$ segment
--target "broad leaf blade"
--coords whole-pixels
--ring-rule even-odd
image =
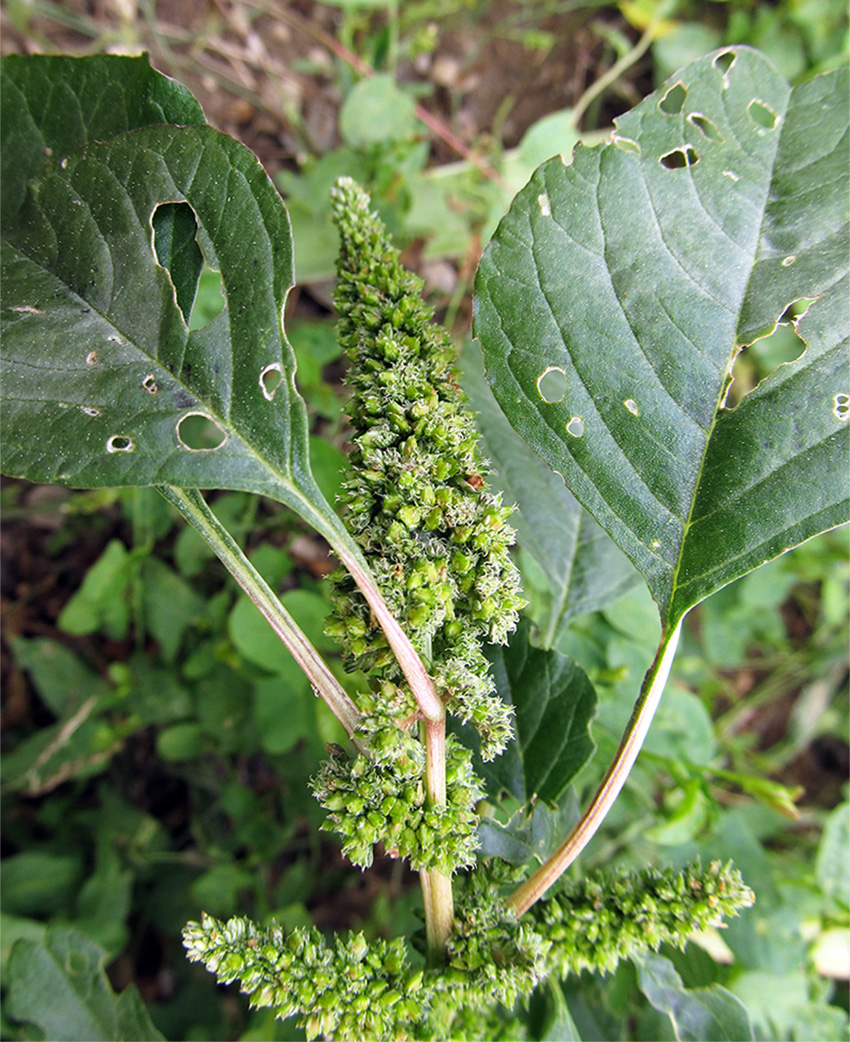
[[[3,349],[5,469],[14,475],[81,486],[162,484],[242,489],[268,494],[312,516],[332,514],[309,474],[306,410],[294,387],[295,360],[281,327],[282,304],[292,281],[291,243],[286,209],[254,156],[240,144],[206,126],[179,128],[163,126],[143,128],[49,165],[34,181],[3,245],[5,324]],[[151,221],[157,207],[174,200],[191,206],[208,261],[221,271],[228,304],[208,327],[189,333],[167,272],[156,262]],[[186,420],[208,424],[212,434],[209,445],[184,425]]]
[[[515,707],[515,739],[495,762],[483,766],[485,776],[506,787],[523,804],[535,799],[556,802],[596,749],[588,730],[597,708],[597,697],[588,677],[574,661],[554,650],[542,650],[529,644],[530,624],[522,620],[508,647],[488,649],[492,673],[500,697]]]
[[[105,1040],[156,1040],[164,1038],[153,1024],[134,986],[119,995],[113,993],[103,968],[107,954],[100,946],[76,929],[55,925],[47,928],[43,941],[20,940],[14,945],[9,961],[6,983],[8,987],[7,1012],[13,1018],[35,1024],[43,1030],[46,1038],[61,1040]]]
[[[104,141],[128,130],[157,123],[202,124],[206,121],[200,106],[185,87],[151,68],[147,56],[132,58],[110,55],[98,55],[86,57],[9,55],[2,60],[2,126],[4,142],[0,164],[3,188],[2,215],[4,221],[15,213],[22,202],[26,184],[53,157],[60,159],[97,140]]]
[[[517,503],[518,511],[511,520],[517,531],[520,546],[534,558],[545,576],[551,594],[544,618],[539,618],[543,647],[551,647],[561,626],[574,616],[599,609],[627,592],[640,580],[626,557],[566,488],[562,480],[511,428],[486,382],[478,351],[464,349],[462,355],[463,387],[477,416],[477,425],[483,436],[482,450],[493,466],[492,485],[503,492],[505,503]]]
[[[717,985],[689,990],[684,988],[681,980],[670,961],[658,955],[648,954],[638,960],[638,985],[653,1007],[670,1017],[676,1036],[682,1042],[749,1042],[755,1037],[749,1015],[743,1004],[727,990]]]
[[[476,328],[495,395],[515,428],[557,472],[643,573],[668,625],[709,593],[797,542],[848,519],[846,457],[850,410],[836,409],[838,359],[846,367],[846,291],[840,282],[847,270],[847,137],[846,70],[792,91],[760,54],[732,47],[680,72],[682,105],[676,110],[675,94],[662,89],[618,121],[614,142],[600,149],[578,149],[571,167],[555,158],[542,166],[516,200],[487,249],[477,277]],[[723,408],[732,362],[744,339],[770,330],[792,300],[819,296],[800,330],[811,342],[801,359],[780,369],[734,410]],[[564,374],[563,396],[549,394],[542,383],[548,370]],[[820,117],[800,131],[816,100]]]

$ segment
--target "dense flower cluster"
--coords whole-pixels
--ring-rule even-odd
[[[192,961],[201,962],[225,984],[238,981],[254,1007],[271,1007],[279,1018],[297,1016],[309,1039],[430,1039],[521,1038],[523,1027],[509,1012],[549,975],[567,976],[585,970],[602,973],[615,969],[619,962],[667,942],[682,947],[691,934],[748,908],[754,896],[731,866],[713,862],[705,869],[695,866],[676,871],[649,870],[626,875],[598,872],[578,883],[568,883],[518,919],[493,892],[505,875],[487,865],[466,878],[459,891],[454,931],[449,941],[447,965],[430,971],[411,965],[403,939],[367,941],[362,934],[342,934],[328,940],[313,927],[284,932],[278,925],[262,929],[247,919],[235,918],[225,923],[208,916],[186,925],[182,939]]]
[[[629,874],[595,873],[578,882],[563,882],[559,890],[533,906],[527,913],[551,945],[547,959],[552,969],[562,977],[585,970],[605,972],[613,970],[621,960],[651,949],[656,951],[664,941],[682,949],[690,935],[722,921],[754,903],[754,894],[743,882],[740,873],[730,865],[712,862],[706,870],[699,865],[686,867],[680,871],[649,869]]]
[[[507,552],[515,534],[506,521],[512,511],[487,491],[474,423],[457,383],[454,348],[446,332],[432,322],[432,311],[421,298],[422,280],[403,268],[381,222],[369,209],[369,197],[349,179],[341,179],[334,190],[334,217],[342,239],[335,302],[340,316],[338,337],[352,363],[348,379],[352,392],[349,411],[354,432],[351,471],[342,491],[349,525],[374,570],[382,594],[421,655],[449,711],[478,727],[485,759],[498,755],[510,737],[510,709],[495,696],[481,641],[504,642],[515,626],[521,601],[518,573]],[[327,631],[341,640],[351,664],[384,682],[401,685],[402,676],[365,601],[345,574],[336,576],[334,616]]]
[[[280,1020],[296,1014],[309,1039],[323,1037],[343,1039],[403,1039],[409,1037],[405,1027],[421,1017],[421,1004],[418,994],[423,984],[423,971],[409,968],[404,940],[367,942],[362,933],[338,934],[329,941],[316,928],[297,928],[287,933],[275,925],[264,930],[246,918],[233,918],[225,923],[204,914],[200,923],[190,922],[182,933],[189,960],[202,962],[224,984],[237,980],[253,1007],[272,1007]]]
[[[411,965],[403,939],[366,941],[361,933],[345,933],[328,940],[314,928],[285,931],[275,925],[264,930],[242,917],[221,922],[207,915],[184,929],[184,943],[192,960],[202,962],[223,984],[238,980],[254,1006],[273,1008],[280,1019],[297,1015],[309,1038],[360,1039],[459,1039],[521,1037],[523,1026],[509,1015],[512,1008],[548,976],[612,971],[621,959],[638,955],[667,941],[683,948],[688,936],[753,904],[753,895],[730,865],[713,862],[706,870],[697,865],[679,871],[651,869],[628,875],[599,872],[578,883],[568,883],[518,920],[493,892],[504,877],[498,866],[486,865],[464,880],[458,896],[455,928],[448,945],[446,966],[428,971]]]
[[[374,726],[382,717],[372,715],[354,737],[360,737],[364,730],[371,732],[367,750],[351,759],[343,749],[334,748],[312,783],[315,796],[329,813],[330,826],[344,838],[343,853],[356,864],[365,868],[372,864],[372,846],[380,841],[390,856],[408,858],[414,870],[438,871],[448,875],[475,862],[477,816],[472,808],[485,795],[471,767],[471,753],[450,735],[446,743],[447,802],[441,807],[427,802],[423,785],[424,746],[401,729],[391,718],[383,718],[383,726]]]

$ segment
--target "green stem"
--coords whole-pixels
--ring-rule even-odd
[[[680,635],[682,621],[681,617],[674,629],[662,638],[654,662],[646,676],[639,696],[617,753],[589,807],[570,835],[553,855],[511,895],[507,903],[519,917],[546,892],[579,855],[598,829],[620,792],[644,742],[668,678]]]
[[[407,636],[389,609],[371,575],[358,555],[353,554],[346,543],[342,543],[338,538],[330,540],[337,555],[354,578],[367,601],[377,622],[381,626],[416,699],[424,719],[428,722],[436,723],[444,719],[445,709],[421,660]]]
[[[447,941],[453,926],[453,897],[450,877],[438,872],[422,871],[420,875],[423,896],[426,930],[428,964],[436,967],[445,962]],[[437,721],[424,723],[426,753],[425,784],[428,800],[435,806],[446,806],[446,748],[445,717]]]
[[[324,660],[282,605],[269,586],[247,558],[230,534],[217,519],[198,490],[185,490],[170,486],[158,486],[158,490],[201,535],[257,607],[286,646],[308,678],[315,692],[324,700],[351,738],[360,721],[360,712],[330,671]]]
[[[581,96],[573,108],[572,115],[572,125],[577,129],[584,114],[591,103],[613,83],[645,53],[655,38],[659,23],[664,15],[663,10],[653,18],[635,46],[624,55],[604,74],[597,79]]]

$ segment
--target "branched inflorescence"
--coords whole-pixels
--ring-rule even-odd
[[[253,1007],[271,1007],[280,1019],[295,1015],[309,1038],[330,1037],[341,1039],[391,1039],[407,1037],[402,1026],[420,1019],[421,1005],[417,995],[423,984],[423,972],[408,968],[404,940],[367,942],[362,933],[337,934],[330,942],[315,928],[296,928],[287,934],[276,925],[264,930],[246,918],[233,918],[225,923],[205,914],[200,923],[189,923],[184,930],[184,943],[190,960],[202,962],[223,984],[237,981]]]
[[[495,696],[480,642],[505,642],[522,604],[518,573],[508,553],[515,534],[506,521],[512,511],[487,491],[474,423],[457,383],[454,348],[446,332],[432,322],[433,312],[421,299],[422,281],[402,266],[380,220],[370,211],[368,196],[349,179],[340,179],[333,193],[334,217],[342,239],[335,302],[340,316],[338,336],[352,364],[348,378],[352,393],[349,410],[354,433],[350,475],[342,492],[348,523],[375,573],[383,596],[419,651],[449,711],[479,729],[485,759],[498,754],[510,737],[510,709]],[[343,643],[351,663],[385,684],[401,686],[402,676],[366,603],[346,574],[336,576],[335,614],[328,630]],[[416,710],[408,697],[400,715]],[[405,703],[404,694],[396,692],[395,703]]]
[[[713,862],[706,870],[697,865],[679,871],[651,869],[625,876],[599,871],[579,883],[567,883],[519,919],[495,896],[492,884],[500,879],[483,866],[467,879],[459,895],[456,919],[444,967],[428,971],[411,965],[403,940],[366,942],[362,934],[348,933],[327,940],[314,928],[298,928],[288,933],[275,926],[263,930],[242,917],[224,923],[205,915],[200,923],[189,923],[183,933],[190,960],[203,962],[224,984],[238,980],[254,1006],[272,1007],[279,1018],[297,1015],[309,1038],[362,1039],[430,1039],[495,1037],[505,1022],[498,1008],[509,1011],[549,975],[564,977],[583,971],[610,972],[623,959],[657,949],[663,941],[683,948],[689,935],[732,916],[753,903],[753,894],[731,866]]]
[[[473,807],[485,794],[472,770],[470,752],[450,735],[446,744],[447,803],[439,806],[427,801],[423,782],[424,746],[400,728],[393,719],[371,714],[354,736],[368,740],[367,751],[351,759],[343,749],[333,749],[313,782],[314,794],[329,813],[330,826],[344,838],[343,853],[354,863],[365,868],[371,866],[373,845],[382,841],[389,856],[408,858],[413,869],[449,873],[475,863],[477,817]]]
[[[553,970],[563,977],[585,969],[604,972],[615,969],[621,960],[659,947],[664,942],[683,948],[690,935],[738,914],[739,910],[754,904],[754,893],[744,884],[739,871],[715,860],[706,870],[697,864],[678,871],[649,869],[633,874],[595,873],[578,882],[564,882],[558,891],[533,906],[528,913],[551,944],[548,960]]]
[[[521,605],[517,575],[507,553],[513,536],[504,507],[485,490],[475,431],[456,383],[452,347],[419,296],[422,282],[402,268],[364,194],[349,180],[335,188],[335,213],[343,244],[337,298],[341,339],[351,359],[353,467],[345,489],[348,518],[391,608],[411,635],[449,711],[477,725],[484,757],[496,756],[511,735],[508,710],[495,696],[479,641],[505,641]],[[254,1006],[273,1008],[277,1017],[297,1016],[308,1038],[396,1040],[523,1037],[518,1006],[546,976],[613,970],[619,961],[669,942],[682,947],[689,936],[753,903],[753,895],[729,864],[618,875],[598,872],[578,883],[563,882],[519,919],[499,895],[522,870],[495,859],[460,877],[453,926],[440,967],[418,968],[402,939],[369,941],[353,932],[327,939],[316,929],[261,928],[243,918],[220,922],[206,915],[183,931],[188,953],[226,983],[238,980]],[[354,734],[356,753],[333,748],[312,785],[350,859],[364,867],[371,864],[375,843],[421,870],[446,876],[475,863],[475,804],[485,795],[471,768],[471,753],[451,736],[445,743],[446,802],[430,800],[425,788],[426,748],[420,740],[418,708],[366,603],[346,574],[335,578],[335,611],[328,629],[344,643],[350,662],[368,674],[371,690],[359,696],[360,724]]]

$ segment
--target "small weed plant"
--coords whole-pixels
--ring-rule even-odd
[[[848,83],[844,68],[792,88],[757,51],[731,46],[695,61],[621,118],[607,143],[543,162],[514,200],[481,257],[475,288],[474,327],[490,389],[471,350],[462,365],[361,187],[345,176],[336,182],[331,203],[339,241],[335,298],[339,343],[347,358],[351,447],[336,512],[312,475],[308,420],[281,314],[293,277],[290,225],[283,202],[251,152],[211,127],[188,92],[140,59],[9,57],[3,66],[3,468],[9,475],[81,488],[154,487],[200,535],[252,600],[335,717],[338,737],[312,772],[311,790],[350,862],[368,870],[377,848],[420,873],[424,931],[388,939],[355,931],[326,934],[311,925],[206,914],[184,927],[187,955],[280,1019],[294,1017],[310,1039],[580,1038],[562,983],[632,962],[643,992],[678,1038],[752,1039],[754,1029],[742,1001],[717,983],[687,989],[667,955],[753,905],[755,895],[724,858],[579,872],[572,865],[610,812],[637,758],[661,698],[687,613],[709,595],[798,544],[848,520]],[[634,587],[642,576],[660,614],[660,639],[621,742],[583,814],[576,808],[572,783],[594,754],[595,685],[558,639],[566,619],[600,609]],[[324,632],[342,647],[345,674],[332,667],[197,490],[234,490],[268,497],[290,508],[328,541],[338,560]],[[772,333],[792,306],[799,354],[743,390],[736,361],[741,350]],[[101,1037],[158,1037],[134,992],[111,1004],[105,989]],[[220,274],[225,306],[200,329],[190,319],[203,266]],[[12,1016],[37,1020],[20,970],[13,986]],[[514,524],[537,581],[524,591],[516,561]],[[761,793],[790,809],[787,791],[764,781]],[[98,968],[96,948],[77,956]]]

